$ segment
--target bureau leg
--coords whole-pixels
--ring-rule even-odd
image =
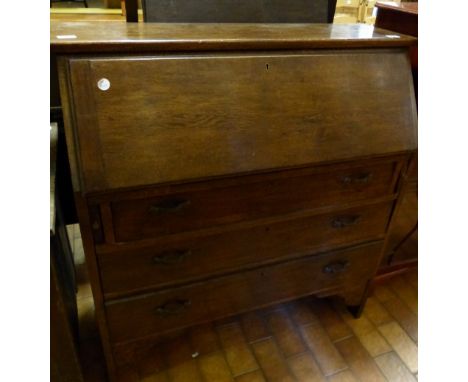
[[[360,289],[351,291],[347,293],[343,294],[343,297],[348,310],[352,314],[355,319],[361,317],[363,311],[369,295],[370,285],[370,281],[368,281],[365,287]]]
[[[349,311],[353,316],[353,317],[357,319],[361,317],[364,307],[365,304],[362,304],[358,305],[347,305],[347,308]]]

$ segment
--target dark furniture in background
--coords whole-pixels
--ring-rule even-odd
[[[388,2],[382,1],[384,2],[377,2],[375,5],[378,9],[375,26],[386,29],[413,36],[418,36],[418,2],[401,2],[403,3]]]
[[[144,21],[149,22],[208,22],[231,23],[332,23],[336,6],[336,0],[199,0],[195,1],[179,0],[142,0]],[[127,22],[138,22],[138,0],[125,0]]]
[[[63,221],[65,225],[74,224],[78,222],[78,221],[73,194],[73,190],[71,180],[71,176],[64,130],[62,110],[59,102],[57,106],[51,106],[50,111],[50,122],[56,124],[57,130],[57,149],[56,172],[56,199],[59,200]],[[51,65],[54,59],[55,61],[55,56],[51,56]],[[56,81],[56,76],[55,79],[51,75],[51,82]],[[51,83],[51,94],[54,88],[54,87]],[[50,98],[54,101],[54,96]]]
[[[416,37],[418,36],[418,2],[403,2],[399,4],[392,2],[377,2],[375,6],[378,10],[375,25],[377,27],[394,31]],[[410,49],[410,54],[414,81],[415,87],[416,97],[417,99],[417,82],[418,52],[417,44]]]
[[[52,3],[68,2],[83,3],[84,7],[88,8],[88,5],[87,0],[50,0],[50,7],[52,7]]]
[[[336,6],[336,0],[196,0],[192,1],[184,0],[142,0],[143,13],[145,22],[205,23],[332,23]]]
[[[407,176],[407,180],[400,205],[396,212],[396,216],[394,224],[389,236],[389,243],[386,254],[383,259],[379,273],[378,279],[390,276],[416,267],[418,255],[417,222],[418,224],[417,194],[418,190],[417,183],[417,153],[415,153],[412,159],[411,167]],[[377,2],[376,6],[378,10],[375,26],[401,33],[417,37],[418,35],[418,2],[409,2],[397,4],[392,2]],[[411,63],[415,95],[417,99],[418,59],[417,45],[411,47],[409,51]]]
[[[57,171],[58,129],[54,123],[51,129],[51,170],[50,229],[50,348],[50,369],[52,382],[83,382],[79,360],[76,346],[78,338],[78,327],[76,297],[75,273],[72,254],[62,213],[60,202],[57,198],[56,188]]]
[[[129,22],[138,22],[138,0],[125,0],[125,9],[126,21]]]
[[[417,147],[415,103],[407,49],[415,40],[406,36],[396,39],[385,36],[388,32],[361,25],[210,24],[94,23],[64,24],[52,22],[51,47],[57,56],[66,134],[75,198],[103,346],[111,379],[115,380],[136,347],[187,327],[308,295],[341,296],[356,316],[360,314],[367,298],[368,289],[383,255],[395,207],[399,202],[410,159]],[[54,37],[58,34],[74,34],[80,37],[68,41]]]

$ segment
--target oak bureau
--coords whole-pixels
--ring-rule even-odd
[[[193,325],[307,295],[339,295],[357,316],[365,304],[369,281],[375,275],[405,179],[409,160],[417,148],[416,111],[408,48],[416,39],[364,25],[288,24],[148,24],[51,22],[51,50],[58,58],[59,77],[73,184],[101,336],[111,379],[115,381],[120,351],[136,343]]]

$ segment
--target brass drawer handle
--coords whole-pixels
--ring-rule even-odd
[[[358,223],[360,219],[360,215],[344,215],[346,216],[342,216],[334,218],[331,223],[331,226],[338,229],[343,228],[354,225]]]
[[[181,299],[174,299],[176,300],[169,301],[158,307],[157,306],[156,312],[157,310],[158,314],[163,316],[180,314],[184,312],[189,308],[191,304],[191,300]]]
[[[191,251],[189,250],[176,250],[174,251],[169,251],[156,255],[152,258],[152,262],[159,265],[171,265],[178,264],[185,260],[185,258],[191,255]]]
[[[340,273],[345,271],[349,268],[350,264],[350,262],[346,260],[345,261],[341,261],[333,263],[327,265],[323,268],[323,272],[327,274],[333,274]]]
[[[371,179],[373,174],[370,172],[365,172],[361,173],[353,174],[342,176],[340,179],[341,183],[346,185],[353,184],[367,184],[369,183]]]
[[[154,215],[159,215],[165,213],[176,212],[181,210],[189,205],[190,205],[190,201],[185,199],[168,199],[154,204],[149,207],[149,212]]]

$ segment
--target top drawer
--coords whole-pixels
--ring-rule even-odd
[[[394,192],[398,161],[388,160],[364,165],[352,165],[324,166],[320,168],[294,170],[262,175],[235,178],[224,181],[219,180],[194,184],[166,187],[113,196],[117,199],[111,202],[112,222],[116,242],[123,242],[200,229],[243,221],[313,209],[325,206],[342,205],[352,202],[388,196]]]
[[[398,49],[354,49],[287,52],[183,54],[68,59],[69,95],[72,102],[72,131],[67,131],[77,181],[74,186],[85,192],[108,190],[190,180],[345,160],[361,157],[405,152],[417,148],[416,113],[410,67],[406,51]]]

